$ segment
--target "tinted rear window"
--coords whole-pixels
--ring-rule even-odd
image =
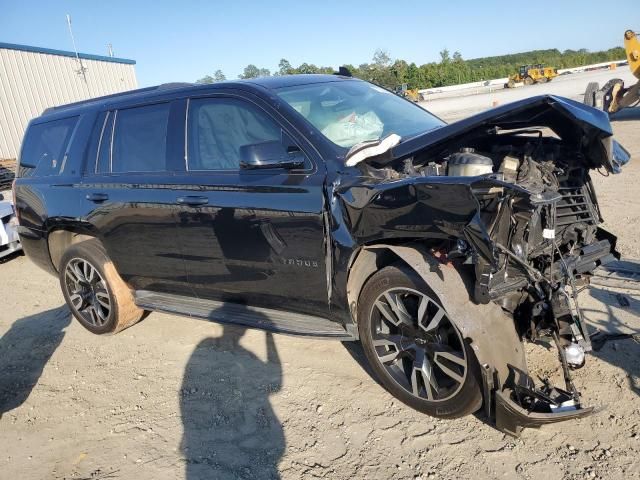
[[[165,103],[125,109],[117,111],[115,119],[115,129],[112,150],[112,172],[149,172],[166,170],[166,154],[167,132],[170,108],[170,103]]]
[[[62,174],[64,170],[66,148],[76,125],[78,121],[78,116],[67,118],[39,124],[32,125],[27,131],[24,139],[20,157],[20,166],[24,169],[36,169],[32,174],[38,176],[57,175]]]

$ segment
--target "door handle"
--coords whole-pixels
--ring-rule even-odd
[[[109,198],[107,194],[103,193],[89,193],[86,195],[86,199],[93,202],[101,202],[105,201]]]
[[[177,203],[183,205],[196,206],[203,205],[208,203],[208,198],[203,196],[183,196],[177,198]]]

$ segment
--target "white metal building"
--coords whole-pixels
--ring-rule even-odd
[[[24,132],[29,120],[41,114],[46,108],[137,88],[134,60],[103,56],[70,52],[36,47],[4,43],[0,42],[0,159],[17,157]]]

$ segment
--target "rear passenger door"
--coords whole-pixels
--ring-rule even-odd
[[[119,108],[101,114],[94,135],[94,150],[90,152],[85,174],[81,186],[90,212],[86,220],[93,224],[121,276],[136,290],[191,294],[181,257],[176,224],[178,209],[175,192],[176,171],[183,170],[184,160],[180,151],[184,144],[183,125],[184,101],[177,100]]]
[[[194,200],[190,205],[187,197],[179,216],[182,250],[190,283],[197,295],[203,298],[323,315],[328,313],[323,204],[324,166],[313,161],[307,146],[281,120],[277,120],[266,108],[253,99],[235,95],[218,95],[188,100],[186,144],[186,182],[194,185],[193,190],[180,193]],[[277,168],[250,170],[240,168],[240,146],[279,141],[288,152],[305,158],[304,166],[296,170]]]

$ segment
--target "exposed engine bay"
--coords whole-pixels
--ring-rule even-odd
[[[590,121],[586,126],[578,120],[555,115],[553,102],[546,97],[548,108],[529,112],[532,120],[526,121],[526,112],[509,113],[493,122],[483,121],[403,156],[400,143],[393,155],[373,157],[361,166],[367,175],[395,188],[392,196],[386,187],[376,196],[366,195],[369,202],[376,205],[376,219],[395,232],[411,228],[408,217],[424,219],[431,224],[423,232],[419,226],[412,227],[426,237],[443,239],[434,248],[443,260],[460,265],[474,281],[471,297],[478,304],[497,303],[514,321],[519,335],[532,341],[543,338],[556,343],[565,380],[564,388],[552,387],[545,378],[539,388],[526,372],[512,367],[509,389],[496,392],[497,423],[506,431],[517,434],[517,425],[528,426],[584,415],[592,410],[581,407],[580,396],[571,379],[570,370],[582,367],[591,344],[578,302],[578,292],[587,286],[594,269],[619,257],[615,250],[616,237],[598,227],[602,220],[590,175],[617,173],[613,156],[623,164],[630,158],[624,149],[611,140],[610,132],[596,131]],[[402,214],[400,218],[385,217],[382,208],[389,208]],[[352,193],[351,206],[355,207],[364,196]],[[366,210],[359,209],[359,222],[365,224]],[[435,219],[434,208],[443,215]],[[416,200],[419,206],[409,204]]]

